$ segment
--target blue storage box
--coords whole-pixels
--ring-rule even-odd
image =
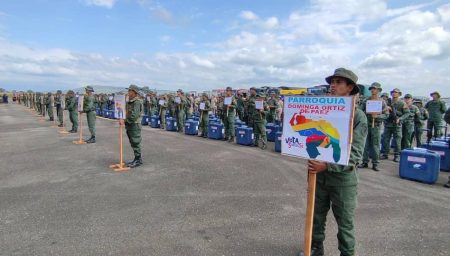
[[[144,125],[148,125],[149,123],[149,119],[148,115],[143,115],[141,120],[141,124]]]
[[[199,123],[200,122],[189,119],[189,120],[185,122],[185,134],[190,135],[198,135],[198,129]]]
[[[276,132],[280,131],[280,126],[273,123],[268,123],[266,126],[266,130],[267,140],[272,142],[275,141],[276,133]]]
[[[276,132],[275,139],[275,151],[277,152],[281,152],[281,147],[282,137],[282,133],[283,132],[280,131]]]
[[[160,128],[160,121],[159,116],[153,115],[150,120],[150,126],[153,128]]]
[[[440,169],[444,171],[450,172],[450,148],[448,143],[447,142],[439,141],[431,141],[430,143],[424,144],[421,145],[422,148],[425,148],[436,153],[440,156]]]
[[[439,175],[440,163],[440,156],[436,153],[432,151],[426,149],[418,148],[412,149],[405,149],[401,151],[401,154],[399,170],[399,176],[404,179],[408,179],[412,180],[419,181],[430,184],[434,184],[437,180]]]
[[[216,139],[219,140],[224,138],[224,128],[223,124],[216,123],[210,124],[212,123],[209,123],[208,128],[208,138],[212,139]]]
[[[253,143],[254,137],[253,128],[245,127],[237,127],[236,130],[236,143],[242,145],[252,145]]]
[[[166,120],[166,130],[169,131],[177,131],[177,122],[175,118],[171,117],[167,117]]]

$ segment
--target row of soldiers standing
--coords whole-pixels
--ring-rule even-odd
[[[406,148],[411,148],[414,138],[416,142],[416,146],[420,147],[422,143],[422,137],[423,131],[427,130],[427,143],[434,137],[438,137],[442,136],[443,120],[442,116],[447,110],[445,103],[441,100],[439,92],[434,92],[430,94],[433,99],[424,106],[422,100],[418,99],[414,100],[411,94],[406,94],[402,101],[401,98],[402,93],[397,87],[390,92],[391,98],[386,92],[381,95],[382,89],[380,83],[374,82],[369,88],[372,95],[368,98],[362,101],[360,105],[361,109],[366,113],[366,100],[382,100],[382,113],[377,114],[371,113],[366,114],[369,123],[367,140],[362,163],[359,168],[368,168],[369,158],[372,158],[372,169],[378,171],[379,160],[387,159],[392,144],[394,151],[394,156],[393,161],[399,162],[400,151]],[[380,158],[380,141],[382,146],[381,150],[382,154]],[[384,130],[381,137],[381,130],[384,125]],[[427,121],[427,129],[425,129],[425,121]],[[393,140],[391,145],[391,139]]]

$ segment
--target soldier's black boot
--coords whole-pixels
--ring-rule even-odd
[[[324,256],[324,249],[323,244],[314,244],[314,241],[311,247],[311,256]],[[299,256],[304,256],[304,254],[305,253],[301,252],[300,251]]]
[[[91,136],[91,138],[85,142],[89,144],[97,142],[96,141],[95,136]]]
[[[359,165],[358,168],[368,168],[368,163],[363,163]]]
[[[380,158],[380,160],[384,160],[388,159],[388,156],[386,155],[382,155]]]
[[[142,158],[140,157],[138,158],[134,158],[136,159],[132,162],[126,165],[129,166],[127,167],[133,168],[137,167],[143,164]]]
[[[373,164],[372,169],[373,170],[378,172],[379,170],[377,166],[377,164]]]
[[[397,155],[395,155],[393,161],[395,162],[399,162],[399,156]]]
[[[68,131],[71,133],[77,133],[77,130],[71,129],[73,130]]]
[[[234,142],[234,137],[231,136],[228,141],[230,143]]]
[[[444,183],[444,187],[449,188],[450,188],[450,176],[449,179],[447,183],[445,185]]]

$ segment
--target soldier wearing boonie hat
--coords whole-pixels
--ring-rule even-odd
[[[428,119],[429,115],[427,110],[425,109],[423,105],[423,101],[420,99],[414,99],[413,103],[419,110],[419,112],[414,119],[414,133],[413,138],[415,139],[416,143],[416,147],[420,147],[422,144],[422,138],[424,123]]]
[[[336,164],[328,164],[324,162],[312,160],[308,161],[308,171],[317,173],[314,219],[313,227],[311,255],[324,255],[325,224],[327,215],[331,205],[333,205],[333,211],[338,227],[338,245],[341,255],[355,255],[355,238],[354,217],[357,201],[357,167],[363,152],[367,134],[367,120],[366,116],[362,110],[355,107],[353,126],[353,140],[351,144],[351,149],[349,165],[345,166]],[[335,70],[334,74],[325,79],[330,85],[332,95],[337,96],[344,96],[357,95],[359,88],[356,84],[358,79],[356,75],[351,71],[343,68],[339,68]]]
[[[442,135],[443,120],[442,115],[446,112],[447,108],[444,101],[440,100],[441,96],[439,92],[435,91],[430,94],[430,95],[433,99],[427,102],[425,106],[430,116],[427,125],[428,132],[427,134],[428,142],[430,141],[432,137],[441,137]]]
[[[96,141],[96,111],[94,102],[95,100],[93,94],[94,90],[92,86],[86,86],[85,89],[86,93],[84,97],[83,106],[83,112],[86,113],[87,121],[90,133],[91,133],[91,137],[87,140],[86,139],[86,143],[95,143]]]
[[[402,150],[411,147],[412,139],[414,135],[414,121],[416,117],[420,114],[419,111],[418,107],[413,104],[413,98],[411,94],[406,94],[404,97],[404,101],[408,108],[410,113],[407,115],[408,117],[404,119],[402,126],[402,137],[401,148]]]
[[[58,127],[63,127],[63,110],[61,107],[61,101],[65,100],[64,99],[62,95],[62,91],[61,90],[57,90],[56,96],[54,98],[57,114],[58,119],[59,123]]]
[[[235,134],[234,122],[235,120],[235,112],[237,105],[237,101],[230,86],[228,86],[225,91],[225,95],[222,113],[223,113],[224,117],[223,119],[224,123],[225,136],[224,140],[226,140],[231,143],[232,142],[234,142]],[[228,103],[227,99],[229,99]]]

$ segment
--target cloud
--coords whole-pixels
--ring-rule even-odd
[[[170,41],[171,39],[172,38],[168,35],[162,35],[164,36],[160,36],[159,38],[162,43],[166,43]]]
[[[161,6],[151,7],[151,14],[156,18],[162,22],[166,24],[170,24],[171,25],[175,23],[175,19],[172,13],[165,8]]]
[[[116,0],[84,0],[84,2],[88,5],[92,5],[96,6],[103,7],[110,9],[115,5]]]
[[[256,15],[256,14],[251,11],[243,11],[240,13],[240,17],[245,20],[256,20],[260,18]]]

